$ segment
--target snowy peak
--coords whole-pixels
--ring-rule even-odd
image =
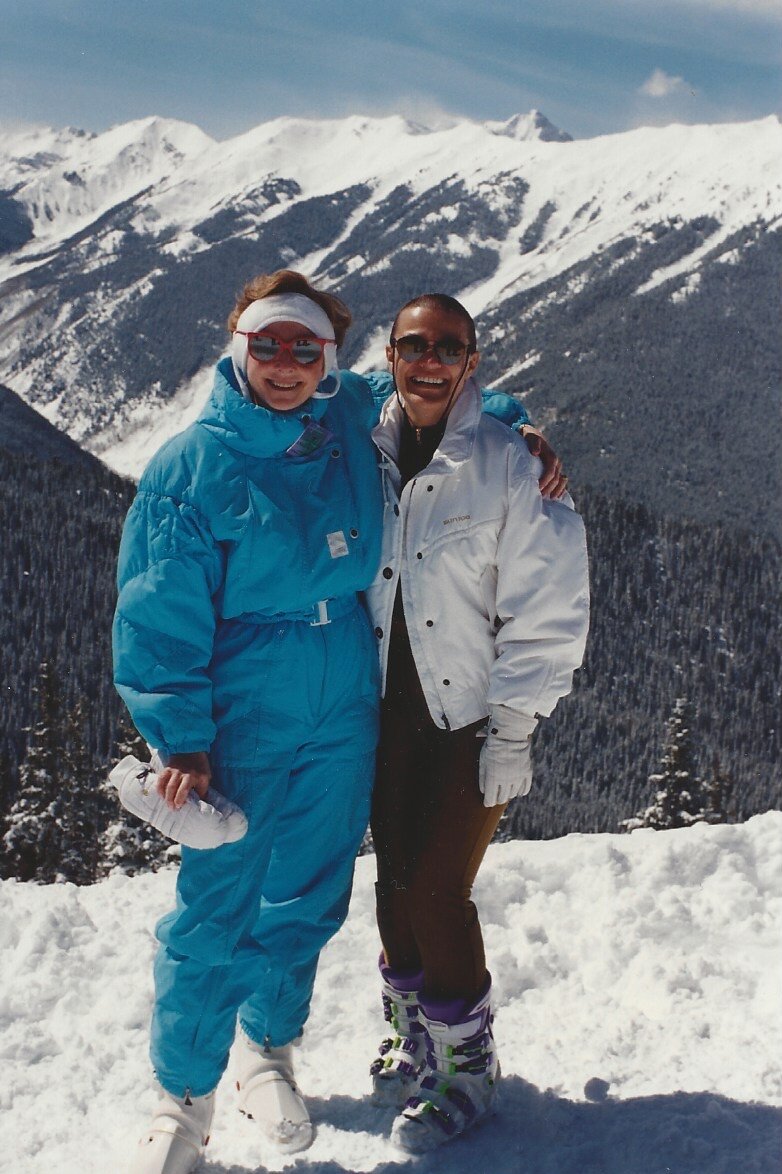
[[[558,128],[537,109],[533,109],[527,114],[518,113],[505,121],[490,121],[483,124],[492,134],[501,135],[519,141],[572,142],[572,136]]]
[[[49,130],[0,137],[0,189],[13,196],[16,219],[26,217],[30,225],[29,237],[43,240],[60,239],[77,231],[114,206],[136,195],[177,169],[185,159],[198,155],[215,142],[196,126],[174,120],[151,117],[114,127],[97,136],[78,131],[53,132]]]
[[[119,125],[95,137],[93,141],[95,146],[94,153],[96,159],[121,159],[125,152],[144,154],[152,158],[158,153],[175,162],[180,162],[187,157],[195,155],[214,144],[214,140],[194,124],[153,116]]]
[[[17,130],[0,129],[0,189],[13,190],[20,183],[24,183],[37,173],[45,171],[63,160],[79,144],[96,136],[92,134],[75,128],[30,127]]]

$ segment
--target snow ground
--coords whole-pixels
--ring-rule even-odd
[[[496,1030],[504,1074],[497,1114],[472,1134],[427,1157],[410,1160],[389,1145],[390,1112],[369,1105],[367,1067],[382,1030],[374,970],[377,948],[372,906],[373,858],[360,859],[348,925],[323,954],[312,1015],[298,1061],[299,1079],[309,1099],[318,1134],[310,1151],[286,1159],[264,1150],[250,1123],[238,1115],[229,1073],[224,1081],[204,1173],[298,1170],[321,1174],[341,1172],[495,1174],[777,1174],[782,1168],[782,812],[771,812],[740,826],[698,826],[684,831],[567,837],[558,841],[494,845],[475,886],[496,992]],[[88,889],[4,882],[0,887],[0,1169],[18,1174],[120,1174],[153,1103],[146,1053],[154,921],[171,903],[175,875],[170,871],[131,879],[116,876]]]

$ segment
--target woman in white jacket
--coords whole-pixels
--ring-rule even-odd
[[[377,914],[383,948],[380,963],[385,1013],[394,1030],[372,1066],[376,1100],[405,1106],[393,1126],[393,1140],[409,1151],[427,1150],[466,1130],[489,1109],[499,1073],[491,1026],[490,989],[480,928],[470,893],[481,860],[510,798],[530,790],[530,739],[536,725],[570,689],[573,671],[581,664],[588,626],[588,572],[584,528],[569,499],[546,500],[538,490],[539,465],[521,438],[481,414],[480,394],[472,375],[479,361],[473,320],[461,304],[444,295],[423,295],[400,310],[386,352],[396,387],[372,436],[380,452],[384,491],[384,540],[380,570],[367,594],[382,664],[383,702],[372,824],[378,867]]]

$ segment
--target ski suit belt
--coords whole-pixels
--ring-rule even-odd
[[[307,608],[271,614],[260,612],[243,613],[235,618],[235,622],[259,625],[271,625],[288,622],[307,622],[312,626],[322,626],[350,614],[359,604],[358,595],[351,594],[320,601]]]

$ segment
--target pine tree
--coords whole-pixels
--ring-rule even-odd
[[[62,717],[61,686],[57,672],[47,660],[40,664],[39,680],[33,690],[36,709],[36,722],[26,730],[28,737],[26,754],[19,771],[19,791],[9,811],[3,838],[5,875],[14,876],[21,880],[54,881],[57,877],[61,851],[63,820],[63,758],[61,751]]]
[[[98,875],[103,877],[117,871],[131,876],[141,872],[156,870],[177,859],[177,847],[159,832],[120,807],[114,787],[107,780],[101,789],[111,815],[99,841]],[[130,754],[146,762],[149,757],[148,747],[123,712],[118,724],[116,738],[116,760]]]
[[[702,789],[704,804],[703,817],[704,821],[712,824],[732,822],[736,820],[735,792],[735,784],[733,778],[724,772],[721,766],[719,756],[715,754],[712,760],[712,771],[710,776],[702,785]]]
[[[58,878],[78,884],[91,884],[96,878],[99,850],[99,833],[109,814],[103,793],[99,787],[95,769],[84,739],[85,719],[85,703],[81,697],[69,712],[63,723],[62,752],[62,784],[64,791]]]
[[[85,707],[81,699],[63,716],[61,681],[51,662],[42,662],[35,692],[38,720],[29,728],[26,754],[21,766],[19,790],[9,812],[3,843],[5,851],[4,872],[19,879],[48,883],[60,880],[86,885],[95,879],[98,851],[98,834],[101,821],[101,797],[96,787],[91,758],[84,739]]]
[[[11,774],[11,763],[10,756],[4,748],[0,744],[0,820],[2,820],[10,805],[12,791]]]
[[[620,829],[630,831],[644,827],[659,830],[687,827],[705,818],[704,801],[701,784],[697,776],[694,763],[691,735],[693,708],[687,698],[677,698],[667,725],[667,734],[660,772],[649,775],[649,783],[656,789],[653,803],[635,816],[620,823]]]

